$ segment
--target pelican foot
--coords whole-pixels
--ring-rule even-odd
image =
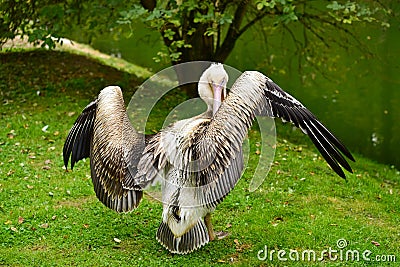
[[[204,220],[208,231],[210,241],[212,241],[216,239],[216,238],[219,240],[223,239],[229,235],[229,232],[220,231],[216,232],[214,231],[213,226],[211,222],[211,214],[209,213],[205,216]]]

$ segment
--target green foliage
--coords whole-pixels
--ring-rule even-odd
[[[375,15],[379,12],[391,13],[390,10],[383,9],[376,7],[372,9],[368,6],[363,3],[360,4],[356,2],[349,1],[345,3],[341,4],[336,1],[331,2],[333,3],[327,5],[327,8],[330,9],[329,15],[333,17],[336,21],[341,22],[345,24],[351,24],[355,22],[363,21],[372,22],[379,20],[379,17]],[[385,21],[381,21],[381,25],[384,27],[390,27],[390,24]]]
[[[104,0],[88,1],[76,1],[40,0],[36,1],[1,1],[0,6],[0,44],[16,35],[29,35],[29,41],[45,47],[54,48],[56,42],[61,41],[60,36],[67,36],[78,29],[86,35],[89,41],[106,31],[112,32],[116,39],[124,33],[133,34],[136,22],[141,21],[151,29],[160,32],[166,47],[156,55],[155,61],[168,60],[174,62],[193,60],[209,60],[224,61],[228,57],[240,36],[255,24],[269,25],[261,29],[264,35],[269,37],[289,33],[293,38],[293,45],[303,47],[295,51],[302,56],[303,51],[321,51],[320,47],[312,47],[313,42],[319,40],[326,44],[325,31],[344,33],[345,37],[337,42],[345,44],[351,39],[355,39],[354,43],[348,43],[349,47],[354,44],[361,45],[357,36],[352,32],[352,28],[344,27],[356,22],[389,27],[388,18],[392,13],[390,6],[391,2],[387,1],[386,6],[380,1],[314,1],[271,0],[251,1],[198,1],[194,0],[186,1],[159,1],[151,0],[135,1],[108,1]],[[305,37],[297,36],[294,32],[299,30],[300,25]]]
[[[126,9],[129,5],[129,1],[107,1],[103,0],[93,1],[81,1],[69,0],[65,1],[51,0],[41,0],[37,1],[1,1],[0,6],[0,45],[8,39],[12,39],[17,35],[23,35],[28,36],[29,41],[43,47],[54,48],[56,43],[61,41],[60,37],[64,37],[77,29],[84,31],[89,36],[93,36],[99,34],[104,31],[110,31],[116,25],[115,21],[117,17],[118,10]]]
[[[296,4],[292,2],[294,1],[278,0],[277,1],[273,0],[271,1],[265,0],[258,2],[256,6],[258,10],[264,10],[264,12],[273,12],[277,10],[281,10],[281,15],[277,17],[275,24],[283,23],[286,24],[298,20],[298,18],[295,11],[296,7]]]

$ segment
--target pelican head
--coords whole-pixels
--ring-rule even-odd
[[[226,96],[226,85],[228,81],[228,75],[225,70],[221,63],[213,63],[209,68],[204,71],[200,78],[198,87],[198,91],[200,96],[207,105],[208,107],[208,111],[212,110],[213,115],[216,113],[222,102]]]

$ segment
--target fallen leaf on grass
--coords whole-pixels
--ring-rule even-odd
[[[379,245],[380,247],[380,243],[376,241],[371,241],[372,244],[378,247]]]
[[[18,221],[19,224],[22,224],[23,223],[25,219],[23,217],[19,216]]]
[[[7,136],[9,139],[13,139],[14,138],[16,134],[15,135],[15,130],[11,130],[8,134],[7,132]]]
[[[49,227],[49,224],[47,223],[42,223],[44,224],[40,225],[40,229],[41,228],[45,229]]]
[[[240,244],[240,243],[237,238],[236,240],[235,238],[234,242],[236,246],[236,251],[240,252],[248,250],[250,247],[251,249],[251,245],[249,244]]]
[[[272,226],[276,227],[277,225],[278,227],[279,222],[283,222],[283,218],[281,217],[275,217],[273,221],[271,222]]]
[[[228,236],[229,236],[229,232],[225,232],[221,231],[216,233],[215,233],[218,239],[219,240],[223,239]]]

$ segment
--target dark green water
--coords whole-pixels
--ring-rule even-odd
[[[273,64],[284,64],[286,59],[271,61],[272,53],[254,31],[245,34],[238,42],[231,56],[225,63],[242,71],[253,69],[261,71],[270,77],[285,90],[289,92],[301,101],[353,151],[367,156],[377,161],[393,165],[400,169],[400,122],[400,26],[393,24],[391,28],[385,31],[375,30],[371,32],[361,29],[368,38],[367,43],[375,54],[373,58],[363,59],[360,53],[349,54],[339,50],[327,51],[337,58],[336,70],[326,70],[326,74],[333,80],[324,79],[321,74],[309,75],[310,71],[299,75],[296,66],[285,72],[273,68]],[[157,32],[149,32],[138,25],[130,39],[115,40],[104,36],[94,42],[93,46],[101,51],[121,57],[136,64],[144,66],[156,72],[169,65],[168,62],[157,63],[152,59],[162,47],[162,43]],[[302,79],[302,74],[308,77]]]

